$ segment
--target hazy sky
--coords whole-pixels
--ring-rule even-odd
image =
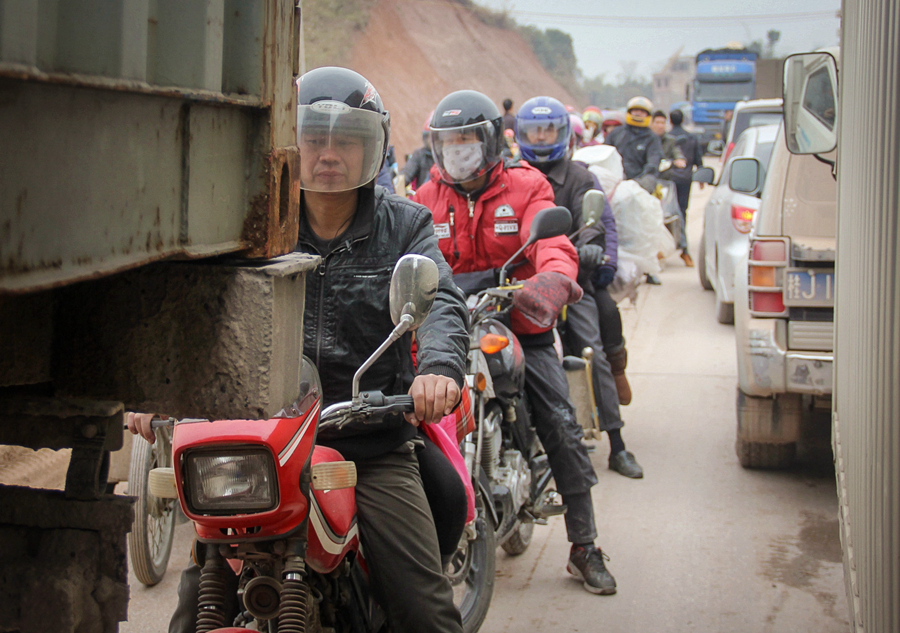
[[[701,0],[649,0],[616,2],[591,0],[475,0],[479,4],[495,9],[507,9],[518,24],[532,24],[543,29],[555,28],[571,34],[579,66],[587,78],[604,73],[607,81],[615,82],[624,62],[637,62],[637,73],[648,78],[661,67],[670,56],[683,46],[683,54],[693,55],[706,48],[720,48],[733,41],[744,43],[759,39],[765,42],[767,30],[774,29],[781,31],[781,38],[775,49],[776,54],[781,55],[837,44],[839,21],[834,14],[840,7],[840,0]]]

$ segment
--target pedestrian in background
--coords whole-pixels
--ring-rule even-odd
[[[515,115],[512,111],[513,106],[513,102],[510,98],[506,98],[503,102],[504,113],[502,118],[503,120],[503,130],[515,130]]]
[[[669,114],[672,128],[668,134],[676,140],[681,151],[685,158],[686,163],[683,168],[676,167],[671,170],[670,178],[675,184],[678,202],[686,225],[686,217],[691,189],[693,172],[698,168],[703,166],[703,153],[699,139],[695,135],[688,132],[682,127],[684,116],[682,110],[676,109]],[[700,183],[700,188],[704,188],[704,184]]]
[[[660,178],[669,181],[673,180],[673,170],[686,168],[686,159],[675,138],[666,132],[668,118],[664,111],[657,110],[652,114],[651,129],[660,139],[665,160],[671,161],[660,173]],[[677,232],[678,240],[677,247],[682,251],[680,256],[687,267],[693,267],[694,263],[688,251],[686,232],[686,216],[684,210],[679,203],[678,210],[681,217],[682,229]],[[673,188],[674,184],[668,186]],[[671,206],[675,206],[674,202]]]

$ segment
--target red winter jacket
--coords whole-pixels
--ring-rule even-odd
[[[432,210],[435,234],[441,251],[454,273],[480,272],[501,267],[527,240],[532,219],[538,211],[555,205],[552,187],[540,171],[523,162],[512,166],[499,165],[489,174],[490,184],[477,200],[472,200],[442,182],[437,165],[432,168],[430,180],[417,190],[414,200]],[[524,251],[527,261],[514,269],[513,275],[519,280],[524,280],[539,272],[558,272],[576,280],[578,269],[578,253],[565,235],[538,241]],[[514,311],[511,319],[513,331],[519,334],[535,334],[544,331]]]

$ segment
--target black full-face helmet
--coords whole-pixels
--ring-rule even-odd
[[[336,67],[322,67],[306,73],[297,80],[298,101],[297,141],[301,158],[301,188],[308,191],[336,192],[354,189],[374,181],[382,166],[388,147],[390,132],[390,117],[373,85],[359,74],[349,69]]]
[[[501,151],[503,144],[503,130],[502,117],[496,105],[484,94],[469,89],[448,94],[435,108],[430,127],[433,153],[443,181],[449,184],[456,184],[475,180],[495,167],[501,160]]]

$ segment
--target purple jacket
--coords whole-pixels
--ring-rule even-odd
[[[618,243],[617,230],[615,218],[608,199],[608,197],[605,202],[605,207],[601,219],[606,231],[605,242],[606,240],[606,253],[610,259],[607,265],[617,269],[617,264],[618,256],[617,249]],[[598,178],[591,171],[591,175],[594,181],[596,189],[603,191]]]

